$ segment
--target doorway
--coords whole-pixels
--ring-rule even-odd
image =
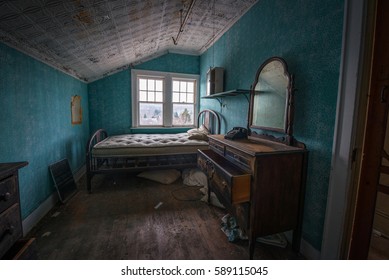
[[[374,32],[373,41],[373,55],[371,61],[370,77],[367,95],[367,110],[361,158],[360,171],[358,178],[358,189],[356,195],[356,199],[354,217],[350,232],[351,233],[347,257],[350,259],[365,259],[369,258],[380,259],[389,259],[389,254],[375,250],[385,248],[388,253],[389,243],[389,221],[389,177],[389,131],[388,127],[389,97],[389,46],[389,18],[385,14],[389,9],[389,1],[383,0],[378,0],[375,9],[375,15],[374,26],[369,30]]]

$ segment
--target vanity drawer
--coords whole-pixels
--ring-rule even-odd
[[[0,181],[0,213],[1,213],[9,207],[18,201],[17,179],[17,176],[12,176]]]
[[[22,237],[22,232],[20,212],[19,204],[16,203],[5,211],[0,214],[0,257],[5,254],[5,253],[18,239]]]
[[[198,154],[198,167],[206,173],[212,189],[218,196],[222,196],[222,200],[230,204],[233,204],[250,201],[250,190],[251,174],[247,173],[231,163],[221,156],[212,150],[199,151]]]
[[[225,146],[221,144],[220,143],[213,140],[214,139],[209,139],[209,143],[210,149],[214,150],[214,151],[223,156],[224,156]]]
[[[225,156],[228,160],[237,165],[243,169],[248,170],[252,170],[251,166],[253,161],[256,159],[248,155],[242,153],[230,147],[226,147]]]

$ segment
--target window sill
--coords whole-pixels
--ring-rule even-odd
[[[162,134],[173,133],[180,133],[188,131],[190,129],[194,128],[194,126],[189,126],[191,127],[132,127],[130,130],[131,133],[135,133],[140,134],[140,133],[149,134]]]

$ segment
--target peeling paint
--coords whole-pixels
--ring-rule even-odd
[[[83,10],[74,16],[72,17],[75,19],[81,22],[82,23],[88,24],[92,24],[94,22],[89,12],[85,10]]]

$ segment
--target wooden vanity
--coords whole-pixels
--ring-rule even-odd
[[[250,95],[250,103],[247,132],[247,136],[233,132],[237,130],[247,131],[243,128],[233,128],[227,136],[238,135],[235,139],[226,139],[224,135],[209,135],[210,150],[198,151],[198,167],[206,173],[209,185],[208,192],[214,192],[220,201],[236,219],[239,226],[247,235],[249,239],[249,257],[253,259],[256,238],[292,230],[293,234],[292,246],[295,252],[299,252],[301,240],[302,219],[303,215],[308,152],[304,144],[296,140],[292,135],[293,127],[293,113],[294,92],[293,77],[289,74],[286,63],[282,58],[274,57],[265,61],[257,71]]]
[[[293,230],[293,249],[298,252],[300,244],[305,180],[307,153],[305,149],[293,147],[264,140],[226,140],[223,135],[210,136],[210,150],[199,151],[198,160],[198,165],[207,175],[209,182],[209,191],[213,191],[221,202],[231,214],[235,216],[241,229],[245,231],[249,238],[249,255],[252,260],[255,246],[256,238],[290,230]]]

